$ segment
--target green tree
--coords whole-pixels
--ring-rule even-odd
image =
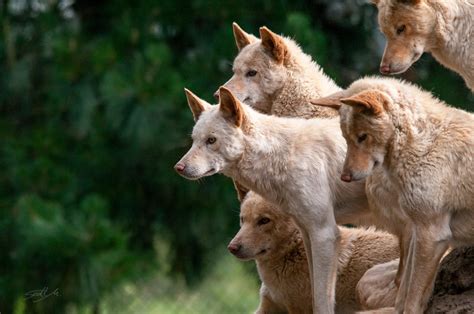
[[[146,275],[152,269],[168,269],[155,258],[158,243],[165,243],[170,249],[166,263],[170,265],[169,276],[184,275],[188,283],[193,284],[204,274],[207,266],[204,262],[214,252],[214,248],[225,244],[237,227],[237,203],[230,180],[221,177],[209,178],[200,183],[186,181],[174,173],[172,167],[190,144],[189,136],[193,123],[183,92],[185,86],[210,101],[214,91],[231,76],[231,63],[236,53],[231,28],[232,21],[236,21],[249,32],[256,33],[261,24],[293,37],[343,86],[360,76],[377,72],[381,52],[374,7],[354,1],[253,1],[248,3],[194,0],[183,3],[169,0],[103,1],[21,1],[5,0],[0,5],[0,162],[0,243],[2,250],[0,261],[0,312],[11,313],[15,307],[24,307],[26,312],[48,313],[61,312],[69,305],[88,306],[99,312],[101,298],[119,282]],[[421,84],[452,104],[471,110],[473,100],[461,79],[426,56],[405,77]],[[37,303],[25,299],[25,292],[46,287],[59,289],[61,297]]]

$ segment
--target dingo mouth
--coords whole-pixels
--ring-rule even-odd
[[[238,252],[234,254],[234,256],[241,260],[250,260],[258,258],[258,257],[267,253],[267,249],[262,249],[262,250],[255,254],[249,255],[242,252]]]
[[[211,169],[204,173],[199,175],[192,175],[184,173],[180,173],[180,175],[187,179],[192,180],[197,180],[203,177],[210,176],[218,172],[214,169],[216,168],[211,168]]]
[[[380,70],[381,73],[387,75],[394,75],[401,74],[407,71],[415,62],[419,60],[422,54],[423,53],[415,52],[410,62],[408,62],[405,66],[398,68],[394,68],[396,69],[391,68],[387,71],[388,70]]]

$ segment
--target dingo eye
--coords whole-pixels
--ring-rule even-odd
[[[406,27],[405,25],[402,25],[396,29],[397,36],[398,35],[399,35],[403,33],[405,31]]]
[[[257,223],[259,225],[264,225],[269,223],[270,221],[270,219],[266,217],[262,217],[264,218],[259,219]]]
[[[214,137],[209,137],[206,141],[207,144],[214,144],[216,142],[216,138]]]
[[[367,136],[367,134],[362,134],[360,137],[359,135],[357,139],[358,143],[361,143],[366,140]]]
[[[251,70],[246,73],[246,77],[252,77],[256,75],[257,73],[257,71],[253,70]]]

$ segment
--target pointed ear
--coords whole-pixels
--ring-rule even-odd
[[[380,91],[374,90],[367,90],[346,98],[341,99],[341,102],[345,104],[353,107],[358,108],[362,111],[367,111],[372,114],[376,115],[380,115],[387,107],[389,100],[389,96],[384,93]]]
[[[311,104],[320,106],[329,107],[334,109],[339,110],[342,104],[341,102],[341,98],[344,98],[345,94],[346,93],[342,90],[334,93],[330,95],[329,96],[311,100],[310,101]]]
[[[256,41],[256,37],[245,32],[237,23],[233,22],[232,26],[233,28],[233,32],[236,44],[237,47],[239,51],[243,49],[246,46]]]
[[[311,104],[320,106],[334,108],[332,109],[339,110],[340,108],[342,103],[341,103],[340,99],[327,97],[323,97],[325,98],[322,98],[311,100],[310,101]]]
[[[225,87],[220,87],[219,92],[219,100],[220,98],[219,109],[225,118],[230,121],[234,123],[237,127],[241,127],[244,117],[243,109],[241,104],[238,99],[234,96],[230,90]]]
[[[283,63],[285,56],[287,52],[287,49],[282,37],[270,31],[267,27],[264,26],[260,28],[260,34],[261,42],[264,48],[269,51],[277,62],[278,63]]]
[[[237,194],[237,198],[241,203],[250,190],[244,186],[239,183],[238,181],[234,180],[233,179],[234,186],[236,190]]]
[[[202,112],[208,109],[209,105],[203,100],[194,94],[189,90],[185,88],[185,92],[187,99],[188,104],[193,114],[194,120],[197,121]]]

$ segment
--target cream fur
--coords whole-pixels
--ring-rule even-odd
[[[285,58],[281,64],[263,44],[261,40],[240,30],[240,36],[248,36],[248,45],[242,47],[233,63],[234,76],[223,85],[229,89],[242,101],[260,111],[264,113],[280,116],[286,116],[310,118],[317,117],[336,117],[337,112],[328,108],[313,107],[309,102],[310,99],[317,98],[328,95],[340,90],[336,83],[326,75],[317,63],[313,61],[311,57],[303,52],[296,42],[289,38],[275,34],[264,27],[260,30],[272,34],[280,44],[285,53]],[[256,70],[257,74],[253,77],[246,77],[246,73],[250,70]]]
[[[302,237],[293,220],[283,211],[254,192],[249,192],[242,202],[240,218],[241,228],[229,245],[235,255],[244,260],[255,259],[262,284],[260,294],[260,305],[256,313],[273,313],[277,312],[298,313],[312,313],[311,290],[308,265]],[[343,227],[339,227],[341,242],[340,248],[338,253],[336,293],[336,313],[353,313],[357,310],[374,307],[370,307],[370,299],[362,308],[357,301],[354,289],[364,273],[374,265],[398,258],[398,241],[394,236],[384,232],[379,232],[372,229],[351,229]],[[376,306],[393,306],[394,298],[387,304],[378,302]],[[258,222],[264,217],[269,221],[261,226]]]
[[[395,279],[399,264],[399,259],[384,263],[380,263],[367,270],[365,274],[361,278],[357,284],[356,289],[356,296],[363,310],[374,310],[386,307],[392,307],[394,306],[398,289],[395,283]]]
[[[407,258],[396,304],[397,310],[407,313],[419,313],[423,311],[429,298],[440,258],[450,246],[469,245],[474,244],[474,115],[448,106],[428,93],[413,85],[393,79],[369,77],[354,82],[344,93],[344,97],[360,97],[365,93],[378,93],[381,98],[371,98],[370,102],[382,111],[378,114],[370,114],[354,105],[340,107],[341,127],[348,144],[348,156],[367,153],[368,159],[379,161],[379,167],[369,161],[367,170],[359,169],[357,177],[361,179],[370,174],[367,180],[366,189],[370,205],[383,218],[396,234],[402,237],[402,245],[406,251],[401,254]],[[351,164],[346,158],[345,170],[354,174],[357,164]],[[367,133],[367,141],[357,144],[357,137],[362,133]]]
[[[468,87],[474,91],[474,1],[470,0],[422,0],[417,4],[406,4],[396,0],[379,0],[377,5],[379,10],[379,24],[387,39],[386,50],[381,65],[392,66],[392,73],[404,72],[420,56],[423,51],[432,53],[433,57],[446,67],[459,73],[464,79]],[[401,25],[407,25],[404,33],[397,35],[395,30]]]
[[[342,168],[346,145],[339,128],[339,119],[303,119],[278,117],[261,114],[240,102],[225,88],[220,88],[220,106],[212,106],[204,102],[202,113],[194,115],[199,117],[193,130],[193,145],[187,154],[177,163],[176,168],[180,174],[189,179],[196,179],[218,173],[223,173],[258,193],[293,217],[302,231],[305,245],[309,258],[312,280],[314,287],[313,299],[315,311],[321,313],[334,313],[336,267],[336,256],[339,234],[336,221],[341,224],[359,219],[364,216],[370,216],[363,181],[348,184],[338,180],[338,174]],[[236,126],[236,116],[242,117],[242,125]],[[207,144],[210,136],[217,138],[214,144]],[[234,106],[234,115],[228,115],[227,110]]]

